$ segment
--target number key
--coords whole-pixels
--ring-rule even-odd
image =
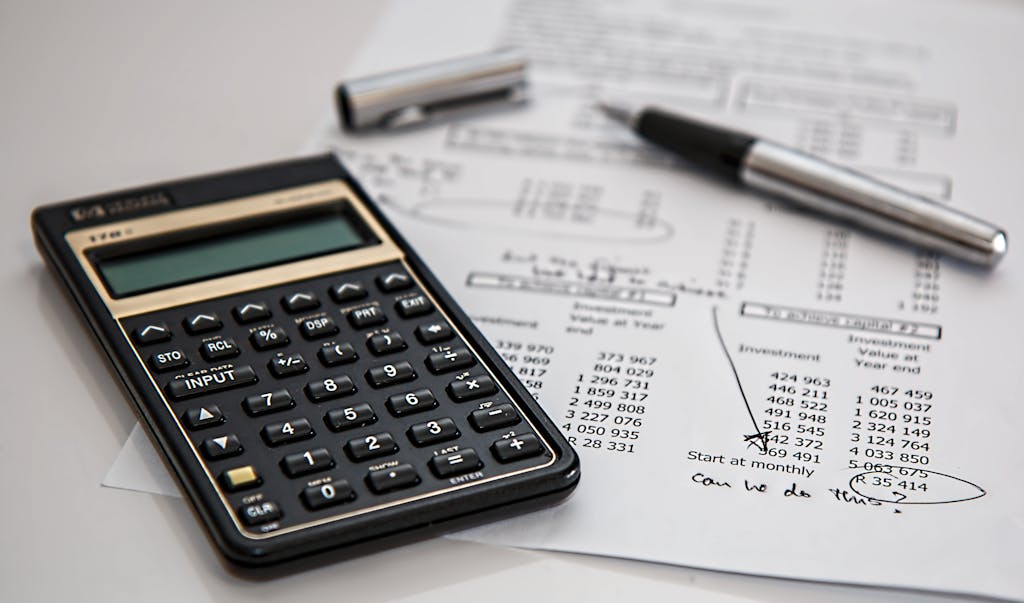
[[[392,395],[387,399],[386,404],[387,408],[394,416],[398,417],[413,413],[425,411],[437,407],[438,403],[433,394],[429,389],[419,389],[414,391]]]
[[[308,398],[313,402],[317,403],[352,394],[357,390],[351,378],[345,375],[338,375],[333,377],[329,377],[322,380],[308,383],[305,387],[305,391]]]
[[[371,407],[365,403],[360,403],[354,405],[329,411],[324,417],[326,425],[333,431],[340,431],[352,429],[365,426],[376,422],[377,418]]]
[[[281,466],[286,475],[293,478],[328,469],[334,466],[334,460],[326,448],[317,448],[300,453],[287,455],[281,462]]]
[[[370,368],[365,375],[368,382],[375,388],[380,388],[399,383],[407,382],[416,379],[416,374],[410,363],[406,361],[402,361],[396,363]]]
[[[294,407],[295,403],[290,393],[284,389],[274,390],[274,391],[257,394],[246,397],[243,403],[243,408],[248,415],[255,416],[276,412]]]
[[[397,451],[398,447],[390,433],[382,432],[381,433],[353,439],[346,443],[344,447],[345,451],[352,460],[357,462],[388,455]]]
[[[355,494],[349,483],[345,480],[336,480],[331,482],[315,486],[311,486],[306,488],[302,491],[301,498],[305,506],[310,510],[316,510],[350,501],[355,498]]]
[[[267,425],[261,431],[261,436],[268,445],[273,446],[282,445],[291,442],[313,437],[314,432],[309,422],[304,418],[297,418],[289,421]]]
[[[452,419],[446,417],[414,425],[408,430],[407,434],[411,442],[417,447],[421,447],[458,438],[461,435],[455,423]]]

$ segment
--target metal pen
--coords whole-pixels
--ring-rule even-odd
[[[905,191],[871,177],[776,143],[652,107],[635,108],[607,102],[599,102],[597,106],[610,118],[627,125],[643,138],[675,153],[692,163],[749,187],[783,198],[795,204],[946,255],[991,268],[1007,253],[1007,236],[1004,230],[980,219],[922,196]]]

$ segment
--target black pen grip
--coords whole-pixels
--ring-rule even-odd
[[[646,109],[640,114],[635,127],[637,133],[649,141],[675,153],[690,162],[732,180],[738,181],[741,163],[749,148],[757,140],[749,135],[708,124],[656,109]]]

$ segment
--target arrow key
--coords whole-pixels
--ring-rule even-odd
[[[236,320],[242,324],[246,324],[269,318],[271,313],[266,303],[260,302],[251,302],[235,307],[232,311]]]
[[[203,454],[207,459],[214,460],[238,455],[242,453],[243,449],[241,444],[237,436],[233,434],[228,434],[219,437],[209,438],[202,442],[201,447]]]
[[[201,313],[186,317],[182,322],[183,326],[188,333],[194,335],[216,330],[221,328],[223,323],[216,314],[209,312],[207,313]]]
[[[366,297],[368,293],[364,286],[358,282],[346,282],[335,286],[331,287],[329,291],[331,296],[336,302],[341,303],[361,299]]]
[[[166,341],[171,339],[171,331],[165,323],[161,322],[156,322],[150,324],[141,326],[133,331],[132,336],[135,342],[141,345],[146,345],[154,343]]]
[[[429,344],[446,341],[452,338],[454,334],[452,329],[444,322],[437,322],[425,323],[418,326],[415,331],[415,335],[420,342],[424,344]]]
[[[381,275],[376,278],[376,282],[379,289],[386,293],[394,292],[404,290],[412,287],[413,283],[412,279],[406,274],[398,272],[393,272],[387,274]]]
[[[185,423],[189,430],[197,430],[206,428],[221,424],[225,421],[223,414],[217,405],[210,404],[202,407],[188,410],[183,417]]]
[[[282,306],[290,313],[296,313],[317,308],[320,306],[320,301],[312,292],[302,291],[285,295],[281,300]]]

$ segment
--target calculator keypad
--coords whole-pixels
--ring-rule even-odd
[[[241,526],[255,533],[268,533],[454,488],[548,464],[552,455],[515,404],[495,382],[486,367],[400,263],[396,262],[240,294],[124,319],[123,324],[169,404]]]

